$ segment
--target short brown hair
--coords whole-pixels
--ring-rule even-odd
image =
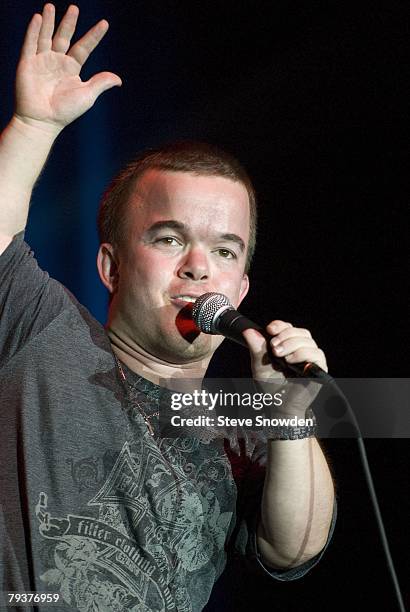
[[[104,193],[100,205],[97,221],[100,243],[107,242],[118,248],[124,246],[126,211],[130,196],[138,178],[149,169],[156,169],[166,171],[187,172],[199,175],[220,176],[243,183],[248,192],[250,208],[250,232],[245,271],[249,270],[256,243],[257,214],[256,195],[250,179],[243,167],[233,156],[213,145],[203,142],[181,141],[145,151],[139,155],[120,172],[112,181]]]

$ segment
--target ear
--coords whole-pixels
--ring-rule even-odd
[[[101,281],[111,294],[115,293],[118,285],[118,277],[119,267],[114,247],[108,243],[104,243],[100,245],[97,257],[97,267]]]
[[[242,279],[241,282],[241,286],[238,305],[239,306],[247,294],[249,290],[249,278],[247,274],[244,274]]]

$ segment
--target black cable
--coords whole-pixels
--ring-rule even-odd
[[[354,413],[346,397],[333,378],[329,377],[324,386],[330,385],[334,389],[344,402],[350,417],[356,430],[357,440],[360,458],[363,466],[364,473],[375,515],[378,528],[390,575],[392,580],[397,601],[400,612],[406,612],[403,599],[389,546],[376,493],[370,468],[362,435]]]

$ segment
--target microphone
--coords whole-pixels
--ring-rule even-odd
[[[285,359],[277,356],[272,353],[270,342],[271,337],[266,330],[234,309],[228,298],[222,294],[211,292],[201,295],[195,302],[192,309],[192,317],[196,325],[202,332],[215,335],[220,334],[248,348],[241,331],[248,329],[257,329],[267,340],[269,356],[275,367],[284,373],[288,372],[301,377],[311,377],[323,382],[330,382],[333,378],[315,363],[305,362],[294,364],[287,363]]]

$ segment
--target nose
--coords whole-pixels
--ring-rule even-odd
[[[180,265],[178,272],[178,276],[181,278],[193,280],[197,281],[206,280],[209,278],[209,268],[207,256],[201,248],[191,248]]]

